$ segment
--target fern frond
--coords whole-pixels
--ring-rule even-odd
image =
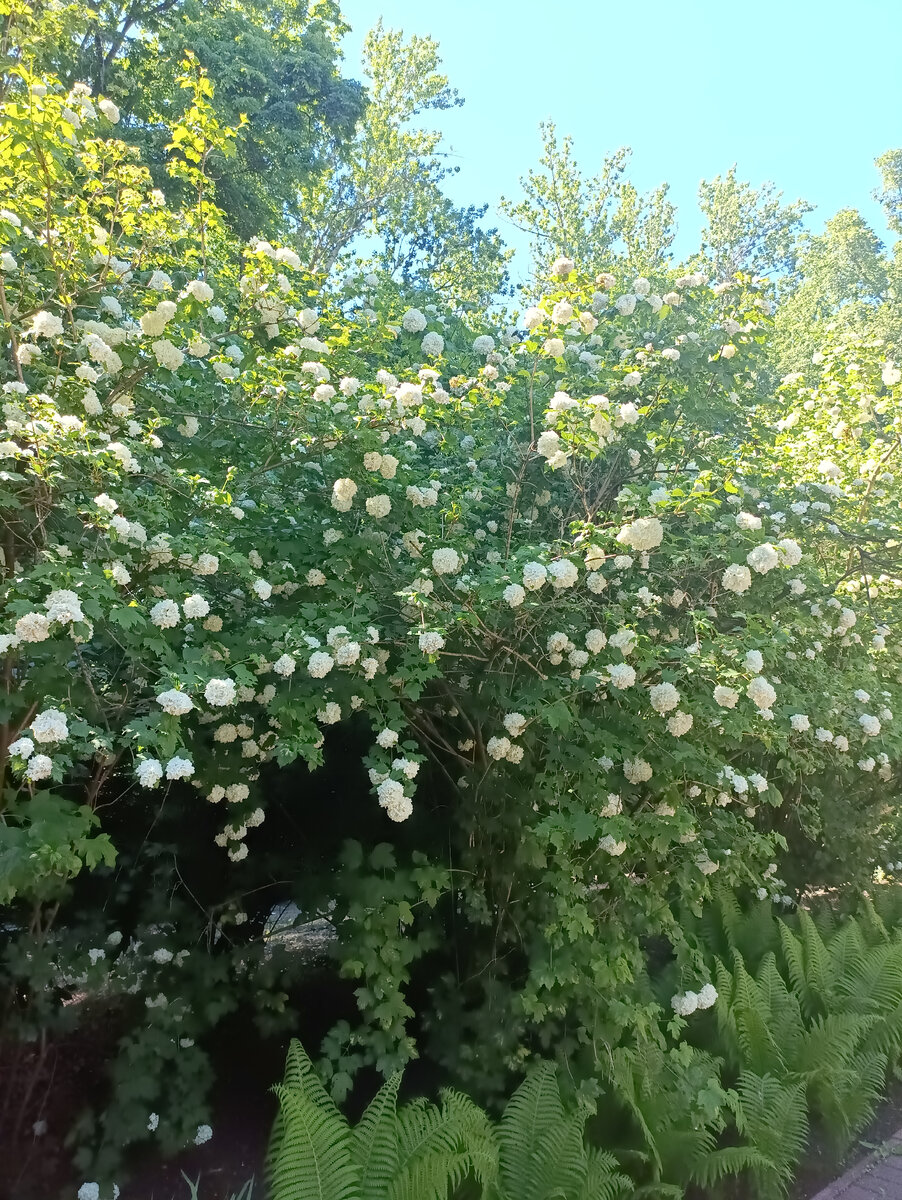
[[[280,1143],[269,1165],[269,1185],[273,1200],[359,1200],[359,1172],[351,1160],[350,1135],[346,1122],[325,1108],[313,1103],[303,1089],[278,1084],[274,1090],[279,1100],[283,1123]]]
[[[397,1096],[401,1078],[401,1072],[395,1072],[383,1085],[366,1110],[353,1132],[351,1145],[353,1158],[360,1171],[362,1186],[360,1200],[383,1200],[398,1170],[399,1156],[397,1106]]]
[[[564,1112],[555,1070],[550,1064],[541,1064],[532,1070],[507,1103],[499,1125],[499,1160],[504,1192],[509,1196],[519,1198],[525,1195],[531,1179],[533,1161],[538,1141],[544,1131],[564,1121]]]
[[[751,1072],[743,1072],[736,1083],[738,1102],[735,1109],[736,1128],[769,1164],[750,1168],[760,1191],[779,1194],[784,1193],[805,1147],[808,1130],[808,1113],[803,1081],[780,1080],[769,1075],[757,1075]]]
[[[531,1174],[524,1190],[508,1193],[511,1200],[547,1200],[551,1197],[559,1197],[563,1200],[574,1200],[584,1189],[588,1165],[584,1139],[584,1117],[573,1112],[542,1131],[534,1148],[531,1165]]]
[[[774,1164],[756,1148],[751,1146],[732,1146],[715,1150],[693,1165],[692,1182],[701,1188],[710,1189],[726,1177],[752,1173],[761,1176],[774,1169]]]
[[[633,1181],[619,1170],[619,1164],[614,1156],[599,1149],[594,1148],[587,1150],[587,1167],[585,1180],[582,1190],[578,1195],[577,1200],[614,1200],[633,1191]]]

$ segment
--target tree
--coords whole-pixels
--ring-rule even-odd
[[[797,277],[798,258],[805,245],[802,219],[814,207],[802,200],[783,205],[782,194],[769,182],[757,189],[737,179],[735,163],[725,175],[701,183],[699,189],[699,205],[706,222],[702,232],[700,250],[696,263],[717,280],[730,280],[739,272],[772,277],[782,292],[792,287]]]
[[[439,130],[420,128],[415,119],[428,112],[444,110],[464,103],[440,70],[439,47],[432,38],[415,37],[405,40],[402,31],[385,30],[380,22],[367,34],[362,51],[363,73],[368,82],[369,104],[356,136],[350,141],[332,140],[328,170],[302,187],[292,213],[294,243],[312,269],[328,273],[339,263],[350,264],[356,252],[369,255],[372,265],[409,285],[439,292],[456,304],[485,304],[503,288],[509,254],[497,233],[479,226],[487,206],[456,207],[442,191],[442,182],[459,168],[449,166]]]
[[[890,277],[890,265],[881,242],[858,211],[846,208],[827,221],[823,234],[811,237],[798,262],[799,285],[784,299],[777,312],[775,350],[778,373],[812,370],[812,355],[819,350],[826,326],[842,331],[839,336],[854,339],[883,332],[888,312]]]
[[[243,113],[248,120],[229,160],[214,151],[209,170],[216,180],[220,207],[240,237],[283,234],[300,186],[323,171],[325,145],[351,138],[366,105],[362,87],[339,74],[339,40],[346,29],[334,0],[103,0],[97,5],[77,2],[62,7],[45,0],[28,21],[18,2],[14,12],[24,43],[20,50],[38,70],[55,71],[65,82],[88,81],[92,94],[106,93],[128,114],[120,135],[138,145],[159,187],[179,188],[166,174],[166,142],[170,125],[184,114],[188,95],[174,83],[183,53],[192,52],[213,82],[216,110],[222,125],[236,125]],[[50,18],[65,22],[66,36],[47,31]]]
[[[639,196],[634,186],[623,178],[632,152],[623,147],[606,157],[598,176],[585,178],[574,157],[572,140],[568,135],[559,141],[555,125],[549,121],[540,126],[543,150],[539,170],[530,170],[521,183],[523,198],[515,202],[502,197],[499,207],[515,226],[531,235],[534,273],[537,279],[547,277],[551,263],[560,255],[572,258],[584,268],[599,271],[628,258],[632,269],[641,274],[654,273],[665,266],[675,234],[675,209],[667,198],[668,186],[663,184],[643,198]]]

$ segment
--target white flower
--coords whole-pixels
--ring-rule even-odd
[[[159,1115],[156,1113],[150,1113],[147,1124],[147,1130],[151,1132],[155,1132],[159,1125]]]
[[[615,307],[620,315],[631,315],[635,310],[637,301],[636,296],[630,293],[624,293],[618,297],[615,303]]]
[[[679,705],[681,697],[677,688],[672,683],[664,682],[653,686],[649,690],[649,697],[652,708],[657,712],[662,714],[675,708]]]
[[[490,758],[497,761],[506,758],[511,748],[510,740],[506,737],[491,737],[486,744],[486,751]]]
[[[621,628],[609,638],[609,645],[619,650],[625,657],[633,652],[637,643],[637,635],[634,630],[626,628]]]
[[[684,1017],[691,1015],[699,1008],[699,997],[695,992],[689,991],[688,992],[674,995],[671,1000],[671,1007],[677,1016]]]
[[[488,335],[483,335],[476,338],[473,343],[473,349],[475,353],[486,356],[494,351],[495,347],[495,339]]]
[[[8,746],[8,754],[12,757],[19,757],[25,759],[29,758],[34,751],[34,744],[31,738],[25,737],[21,737]]]
[[[377,786],[377,795],[379,803],[391,820],[398,822],[405,820],[409,817],[412,811],[412,803],[406,795],[402,784],[396,780],[386,779]]]
[[[746,557],[746,562],[755,572],[763,574],[778,566],[780,561],[779,555],[775,547],[769,543],[764,543],[754,548]]]
[[[678,710],[668,721],[667,724],[668,731],[675,737],[681,737],[691,729],[694,723],[694,719],[692,715]]]
[[[810,730],[810,720],[808,716],[804,714],[792,714],[790,718],[790,722],[792,729],[798,732],[804,732]]]
[[[334,660],[331,655],[323,651],[315,651],[311,656],[308,662],[308,672],[311,677],[316,678],[322,678],[330,672],[334,665]]]
[[[44,603],[49,621],[64,624],[83,621],[84,617],[79,598],[75,592],[65,589],[52,591]]]
[[[869,714],[863,714],[859,717],[858,722],[866,736],[875,736],[879,734],[881,730],[881,723],[877,717]]]
[[[519,607],[523,603],[526,593],[523,587],[517,584],[510,584],[503,590],[502,597],[507,604],[512,608]]]
[[[425,329],[427,324],[427,320],[424,314],[419,310],[415,308],[410,308],[403,314],[401,322],[402,326],[407,332],[414,333],[418,333]]]
[[[357,485],[351,478],[340,478],[333,484],[331,504],[337,511],[346,512],[350,510],[355,495],[358,489]]]
[[[318,710],[316,714],[317,719],[320,723],[329,725],[338,723],[341,718],[341,707],[335,702],[328,702],[324,709]]]
[[[524,565],[522,578],[524,587],[530,591],[535,591],[541,588],[547,580],[547,570],[542,564],[535,562],[529,562]]]
[[[206,617],[210,610],[209,604],[204,597],[198,594],[193,594],[188,596],[182,604],[183,611],[186,618],[191,619],[198,619]]]
[[[151,788],[156,787],[163,777],[163,769],[161,763],[155,759],[144,759],[139,762],[136,773],[140,784],[145,787]]]
[[[194,706],[192,699],[186,692],[175,689],[171,689],[157,695],[156,700],[167,714],[180,716],[192,710]]]
[[[35,338],[45,337],[50,338],[60,336],[64,330],[62,320],[54,314],[44,311],[40,311],[33,316],[30,335]]]
[[[167,761],[165,770],[167,779],[174,780],[185,778],[190,778],[194,772],[194,768],[193,764],[190,760],[176,756],[174,756]]]
[[[742,530],[759,530],[762,526],[762,519],[756,515],[745,512],[741,512],[735,515],[735,523],[738,528]]]
[[[751,674],[759,674],[763,669],[764,662],[761,652],[755,649],[751,649],[746,654],[744,658],[744,666]]]
[[[28,643],[34,643],[44,641],[50,636],[49,621],[42,613],[28,613],[16,621],[15,628],[15,635],[18,640]]]
[[[385,517],[391,512],[391,502],[389,497],[386,493],[367,498],[365,505],[368,514],[378,519]]]
[[[801,548],[797,542],[790,538],[786,538],[779,541],[776,545],[776,549],[779,554],[781,562],[785,565],[792,567],[798,565],[802,557],[802,552]]]
[[[208,681],[205,687],[204,695],[208,704],[215,707],[224,707],[233,704],[236,698],[236,685],[231,679],[221,678],[215,678]]]
[[[718,998],[718,993],[714,986],[709,983],[700,989],[697,995],[697,1005],[698,1009],[703,1010],[713,1007]]]
[[[152,343],[152,350],[159,364],[173,371],[177,371],[184,363],[184,354],[168,339],[160,339]]]
[[[578,569],[570,560],[561,559],[551,563],[548,568],[548,574],[551,578],[553,587],[558,590],[563,590],[571,587],[578,581]]]
[[[512,738],[520,737],[527,725],[527,718],[522,714],[518,712],[513,712],[505,715],[503,722],[505,728]]]
[[[305,580],[309,586],[324,586],[327,580],[324,573],[320,569],[312,568],[306,573]]]
[[[294,657],[284,652],[273,664],[273,671],[282,677],[287,678],[294,673],[296,666],[296,661]]]
[[[435,632],[420,633],[418,641],[419,648],[423,653],[428,654],[436,653],[444,647],[445,641],[443,637]]]
[[[209,1141],[212,1137],[213,1132],[211,1127],[207,1124],[202,1124],[198,1126],[194,1139],[194,1144],[199,1146]]]
[[[743,565],[734,563],[729,565],[722,574],[722,586],[727,590],[737,594],[741,594],[748,590],[751,585],[751,573],[748,567]]]
[[[261,578],[256,580],[252,586],[252,589],[259,598],[264,601],[269,599],[272,593],[272,585],[267,581]]]
[[[99,1200],[100,1196],[100,1189],[98,1183],[93,1182],[84,1182],[79,1188],[77,1194],[77,1200]]]
[[[425,334],[421,343],[421,348],[424,354],[430,357],[438,357],[443,353],[444,347],[444,339],[437,333],[429,331]]]
[[[716,703],[720,706],[731,709],[735,707],[739,697],[739,693],[735,689],[721,685],[717,685],[714,689],[713,695]]]
[[[26,772],[26,778],[32,781],[37,781],[49,777],[52,770],[52,761],[48,756],[41,754],[34,754],[28,761],[28,766]]]
[[[461,563],[457,551],[451,548],[439,548],[434,551],[431,558],[433,570],[438,574],[454,574],[460,570]]]
[[[760,710],[770,710],[776,699],[776,691],[766,678],[760,675],[753,678],[749,683],[746,689],[746,694]]]
[[[636,677],[636,673],[633,667],[625,663],[620,663],[616,664],[609,664],[606,668],[610,678],[611,685],[619,690],[630,687],[635,683]]]
[[[623,766],[624,775],[629,782],[634,783],[640,783],[648,781],[653,776],[653,771],[651,766],[646,760],[639,758],[632,760],[625,760]]]
[[[169,628],[177,626],[180,620],[180,612],[177,604],[170,599],[164,599],[155,604],[150,611],[150,618],[153,624],[161,628]]]
[[[632,522],[623,526],[617,536],[617,541],[628,546],[637,551],[644,552],[655,548],[660,545],[663,539],[663,526],[656,517],[639,518]]]

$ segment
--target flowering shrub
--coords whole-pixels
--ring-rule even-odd
[[[238,133],[217,127],[203,75],[185,74],[194,101],[172,134],[170,170],[197,198],[175,213],[115,132],[116,108],[23,72],[3,110],[0,304],[4,325],[2,472],[4,602],[0,627],[4,688],[0,898],[37,937],[44,969],[115,979],[119,956],[134,966],[120,989],[142,997],[154,1035],[177,1056],[181,1023],[204,1025],[188,995],[217,983],[228,994],[202,1011],[215,1023],[251,971],[245,947],[217,976],[165,905],[108,955],[101,939],[120,934],[92,909],[93,954],[69,902],[80,874],[140,860],[150,813],[167,810],[176,854],[211,836],[227,896],[240,896],[268,808],[265,765],[322,767],[327,728],[362,731],[379,842],[398,841],[401,851],[348,849],[317,902],[335,901],[344,974],[357,980],[362,1026],[335,1028],[323,1064],[339,1096],[364,1060],[389,1072],[417,1052],[404,992],[413,960],[467,929],[456,972],[437,975],[421,1032],[465,1080],[501,1079],[534,1049],[552,1048],[591,1076],[596,1047],[650,1021],[656,1004],[640,987],[648,938],[668,940],[679,968],[677,1013],[688,1018],[712,998],[705,962],[680,925],[675,901],[699,911],[717,881],[786,899],[778,853],[789,837],[819,838],[825,804],[853,813],[890,793],[898,752],[899,656],[892,635],[898,594],[900,379],[879,345],[830,350],[814,387],[787,378],[775,398],[762,392],[756,370],[769,322],[769,299],[752,279],[586,277],[569,259],[555,262],[548,295],[513,323],[474,325],[368,275],[327,287],[286,247],[235,244],[223,228],[204,167],[211,146],[227,152]],[[205,914],[208,949],[245,910],[218,897]],[[145,1133],[150,1091],[114,1129],[119,1143]],[[199,1120],[187,1102],[160,1122],[176,1145]],[[126,1045],[127,1054],[156,1054],[143,1029]],[[204,1090],[203,1068],[193,1065],[191,1102]],[[18,949],[8,960],[12,973],[33,971]]]

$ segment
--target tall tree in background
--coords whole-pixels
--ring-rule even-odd
[[[715,280],[732,279],[739,271],[773,278],[780,292],[792,288],[798,280],[798,262],[805,245],[803,218],[814,207],[801,199],[784,205],[781,193],[769,182],[756,189],[738,178],[735,163],[724,175],[700,184],[698,196],[700,209],[705,219],[696,265],[706,270]]]
[[[464,103],[440,69],[439,47],[433,39],[414,36],[406,41],[401,31],[384,29],[380,21],[366,37],[361,61],[370,101],[353,140],[333,139],[328,170],[302,186],[292,217],[297,248],[314,270],[328,271],[357,252],[368,252],[374,264],[410,285],[439,291],[459,305],[485,304],[503,288],[509,254],[496,230],[483,230],[479,224],[488,206],[456,207],[443,191],[443,182],[460,168],[451,165],[438,130],[419,127],[415,120],[423,114],[453,108]]]
[[[232,157],[215,156],[209,165],[224,212],[239,236],[280,234],[301,183],[324,170],[323,149],[335,139],[351,138],[366,105],[361,84],[341,77],[339,42],[346,29],[335,0],[102,0],[94,5],[43,0],[45,13],[66,24],[69,36],[39,40],[25,48],[40,69],[55,71],[67,82],[80,80],[112,97],[129,116],[118,132],[141,146],[143,157],[168,195],[174,188],[164,169],[168,124],[185,111],[185,92],[175,84],[176,67],[188,49],[213,80],[216,110],[222,123],[234,127],[245,113],[248,123]]]
[[[524,196],[516,202],[502,197],[499,207],[513,225],[529,234],[532,240],[533,267],[537,279],[546,276],[551,263],[560,255],[572,257],[587,269],[600,270],[626,258],[638,272],[654,272],[668,262],[676,230],[676,211],[668,198],[668,185],[663,184],[643,197],[624,176],[632,152],[624,146],[606,157],[597,176],[585,177],[574,157],[572,138],[566,136],[560,141],[554,124],[548,121],[540,126],[543,150],[538,170],[532,170],[520,181]]]

